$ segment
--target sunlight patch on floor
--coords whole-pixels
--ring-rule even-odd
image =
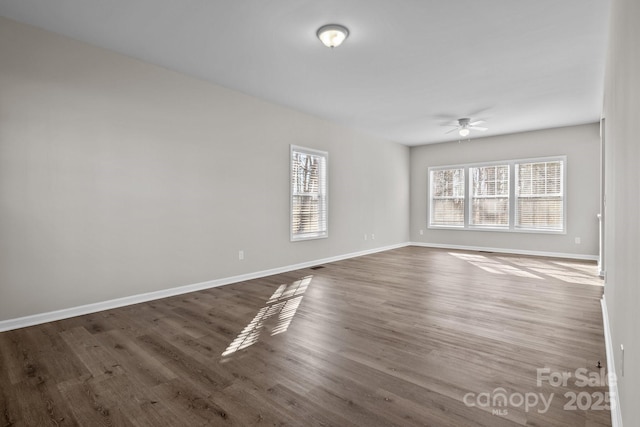
[[[568,283],[580,284],[596,286],[604,286],[604,281],[597,275],[598,271],[597,266],[578,262],[564,261],[550,261],[546,262],[535,260],[520,258],[503,257],[502,259],[509,262],[529,269],[539,273],[547,275]]]
[[[277,315],[277,320],[271,331],[272,336],[285,332],[293,319],[302,300],[303,296],[311,282],[313,276],[307,276],[302,279],[294,282],[288,285],[284,284],[280,285],[267,301],[265,306],[260,309],[252,320],[236,337],[222,354],[222,356],[229,356],[237,351],[248,347],[258,342],[260,335],[265,327],[265,324]]]
[[[501,275],[510,275],[522,277],[541,279],[543,275],[549,276],[567,283],[588,285],[595,286],[604,286],[603,280],[597,274],[597,267],[580,263],[573,263],[569,261],[543,261],[526,258],[508,257],[501,257],[491,258],[478,254],[456,253],[451,252],[448,254],[465,261],[489,273]]]
[[[542,279],[542,278],[530,272],[525,271],[511,265],[501,263],[496,260],[488,258],[482,255],[467,254],[461,253],[449,253],[450,255],[468,262],[473,265],[486,271],[493,274],[510,275],[529,278]]]

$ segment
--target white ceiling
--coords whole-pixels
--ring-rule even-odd
[[[471,137],[494,135],[599,121],[602,102],[609,0],[37,0],[0,0],[0,15],[157,64],[394,141],[414,145],[458,139],[456,133],[445,135],[447,124],[462,116],[486,120],[489,132],[472,133]],[[341,23],[352,32],[345,43],[332,51],[322,45],[315,35],[317,28],[327,23]]]

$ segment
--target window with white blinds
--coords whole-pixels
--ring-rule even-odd
[[[553,161],[522,163],[515,164],[517,185],[516,194],[516,227],[529,229],[552,230],[564,230],[563,170],[563,161],[557,160]]]
[[[469,224],[479,226],[509,227],[509,164],[506,165],[498,165],[470,167],[470,180],[471,202],[470,209]]]
[[[290,156],[291,200],[291,216],[290,239],[294,241],[323,238],[328,236],[328,196],[327,173],[328,154],[329,153],[291,145]]]
[[[450,166],[441,166],[429,168],[429,191],[428,228],[446,228],[543,233],[566,233],[566,201],[564,172],[566,167],[566,156],[511,160]]]
[[[430,225],[437,226],[464,226],[465,176],[464,169],[460,168],[434,170],[430,171],[431,190],[430,213]]]

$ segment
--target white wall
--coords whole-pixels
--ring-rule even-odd
[[[409,171],[409,148],[381,140],[217,86],[0,17],[0,320],[8,319],[253,272],[400,243],[408,241]],[[289,143],[329,151],[329,239],[289,243]],[[363,233],[375,233],[375,241],[363,239]],[[238,261],[238,250],[245,250],[245,261]]]
[[[640,3],[636,0],[613,0],[612,5],[606,76],[604,114],[606,118],[605,145],[605,236],[606,272],[605,295],[608,310],[622,414],[625,426],[637,426],[640,419],[640,320],[640,197],[640,27]],[[625,347],[624,377],[620,376],[622,365],[620,345]]]
[[[598,252],[599,174],[599,128],[597,124],[585,125],[474,139],[470,141],[442,143],[411,148],[411,226],[410,235],[413,242],[431,244],[501,249],[511,251],[555,253],[596,259]],[[428,167],[435,166],[491,161],[545,157],[567,155],[566,177],[567,193],[567,234],[547,234],[431,229],[427,229],[428,193]],[[575,237],[580,237],[582,244],[575,244]],[[425,230],[421,236],[419,230]]]

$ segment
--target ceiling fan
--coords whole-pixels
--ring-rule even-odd
[[[477,126],[486,122],[482,120],[478,120],[473,122],[472,123],[470,118],[460,118],[457,125],[445,125],[448,126],[454,126],[454,128],[444,134],[452,133],[457,130],[460,136],[465,137],[469,135],[471,130],[484,131],[488,130],[488,128],[479,126]]]

